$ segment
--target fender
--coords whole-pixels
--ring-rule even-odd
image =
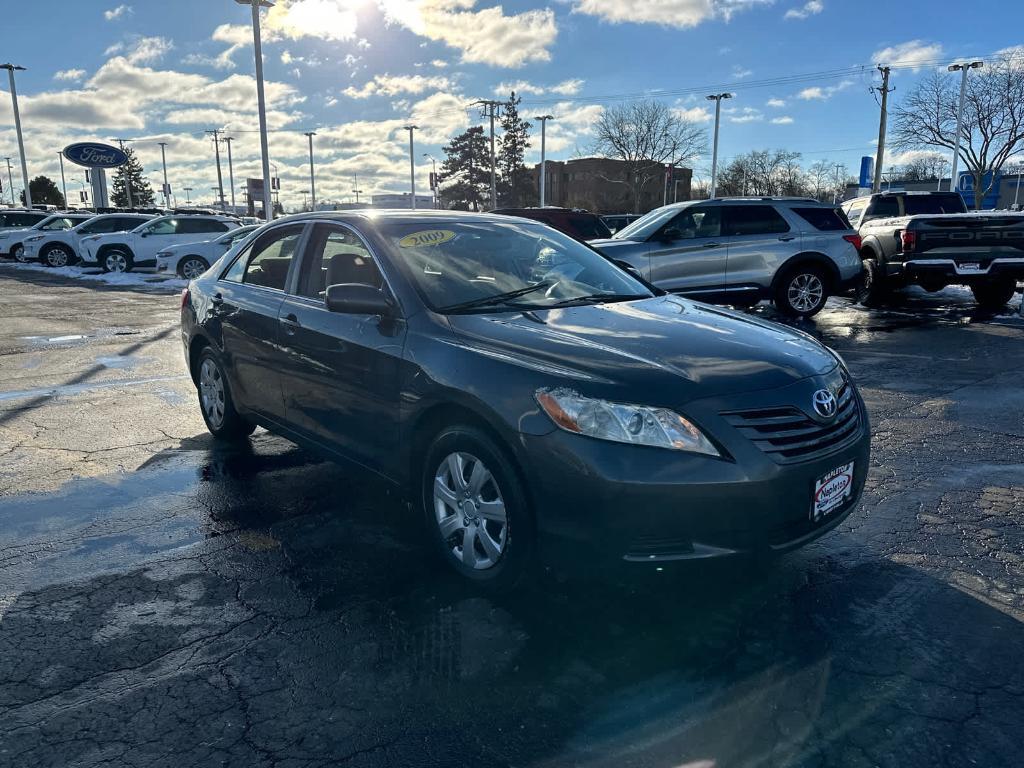
[[[772,291],[775,291],[782,276],[790,269],[798,264],[811,263],[823,267],[833,286],[840,281],[840,274],[837,266],[829,257],[819,252],[811,251],[806,251],[794,255],[785,261],[776,271],[772,281]]]

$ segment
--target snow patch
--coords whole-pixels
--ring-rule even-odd
[[[79,280],[121,286],[136,287],[155,292],[176,293],[187,287],[189,281],[176,277],[167,277],[150,272],[135,271],[124,273],[109,273],[85,271],[75,266],[54,268],[39,264],[23,264],[17,263],[4,266],[15,270],[34,271]]]

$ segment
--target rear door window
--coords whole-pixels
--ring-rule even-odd
[[[191,218],[185,217],[179,220],[178,227],[178,234],[199,234],[222,233],[228,230],[228,225],[224,222],[212,219],[202,218]]]
[[[843,231],[851,228],[850,224],[842,210],[837,208],[833,209],[827,208],[792,208],[794,213],[820,231]]]
[[[242,279],[243,283],[279,290],[285,290],[289,270],[305,225],[297,224],[272,230],[261,237],[248,252],[247,261]],[[228,279],[235,268],[229,271]]]
[[[788,232],[790,228],[788,223],[772,206],[762,205],[742,205],[726,207],[726,236],[740,236],[774,234]]]

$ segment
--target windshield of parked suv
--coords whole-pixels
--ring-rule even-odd
[[[677,207],[663,207],[652,211],[616,232],[613,236],[613,239],[645,241],[655,234],[666,224],[679,214],[681,209]]]
[[[962,196],[957,193],[944,193],[946,194],[906,195],[904,199],[905,215],[963,213],[967,210]]]
[[[541,309],[576,304],[646,298],[654,295],[643,284],[593,250],[565,235],[540,225],[514,222],[507,223],[423,222],[384,223],[380,231],[391,247],[394,257],[408,272],[426,302],[435,310],[447,312],[513,308]]]

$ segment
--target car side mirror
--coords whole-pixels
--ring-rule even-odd
[[[394,312],[394,306],[391,300],[381,289],[365,284],[336,284],[327,286],[325,294],[325,304],[329,311],[342,314],[356,314],[379,315],[383,317],[390,317]]]
[[[635,277],[643,278],[640,271],[632,264],[623,260],[615,259],[614,262],[615,264]]]
[[[682,233],[680,229],[676,227],[669,227],[661,232],[660,239],[665,242],[673,242],[682,239]]]
[[[148,237],[150,233],[146,231],[144,231],[140,233],[140,237],[144,238]]]

